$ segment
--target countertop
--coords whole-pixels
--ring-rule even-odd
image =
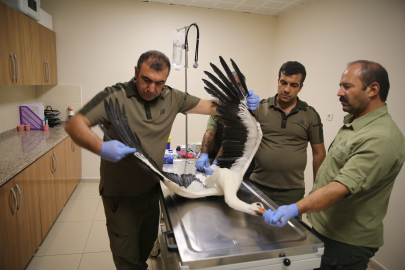
[[[30,165],[69,136],[64,130],[65,122],[64,124],[49,128],[49,131],[35,130],[19,132],[15,129],[0,133],[0,187]]]

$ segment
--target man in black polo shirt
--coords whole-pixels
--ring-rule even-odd
[[[323,130],[321,120],[315,109],[299,99],[297,95],[301,91],[306,75],[305,67],[301,63],[289,61],[283,64],[279,71],[278,92],[275,96],[261,101],[255,113],[261,125],[263,136],[261,143],[255,157],[255,168],[250,178],[253,184],[257,187],[278,205],[286,205],[297,202],[304,197],[305,191],[304,172],[307,161],[307,146],[310,141],[313,155],[313,171],[314,179],[319,168],[326,155],[323,138]]]

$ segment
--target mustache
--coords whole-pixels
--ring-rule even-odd
[[[344,97],[342,95],[339,99],[340,102],[348,102],[348,100]]]

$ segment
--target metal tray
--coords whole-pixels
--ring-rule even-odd
[[[171,192],[162,184],[161,202],[166,222],[166,228],[173,230],[182,265],[187,265],[190,269],[208,267],[227,264],[232,264],[257,260],[261,260],[280,257],[280,255],[291,256],[316,253],[324,244],[317,238],[303,225],[296,220],[292,220],[285,226],[281,228],[273,227],[266,224],[261,216],[254,216],[234,210],[225,203],[223,196],[194,199],[183,198]],[[276,209],[278,206],[247,180],[242,183],[237,195],[241,200],[249,204],[255,202],[262,202],[266,208]],[[195,166],[193,160],[180,160],[170,164],[164,164],[164,170],[179,173],[195,173]]]

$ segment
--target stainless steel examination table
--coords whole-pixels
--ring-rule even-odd
[[[298,270],[316,268],[320,266],[320,259],[323,252],[323,243],[310,232],[309,228],[294,219],[282,228],[273,227],[265,223],[262,216],[253,216],[231,209],[224,201],[224,196],[215,196],[196,199],[189,199],[181,197],[169,191],[165,186],[161,183],[161,207],[164,221],[159,224],[159,239],[162,257],[165,265],[165,269],[169,269],[168,256],[171,261],[170,269],[189,269],[206,269],[214,270],[237,269],[291,269]],[[241,200],[249,204],[255,202],[262,202],[266,209],[276,209],[277,205],[249,182],[244,180],[237,195]],[[187,160],[175,160],[174,164],[164,164],[163,170],[179,173],[195,173],[195,159]]]

